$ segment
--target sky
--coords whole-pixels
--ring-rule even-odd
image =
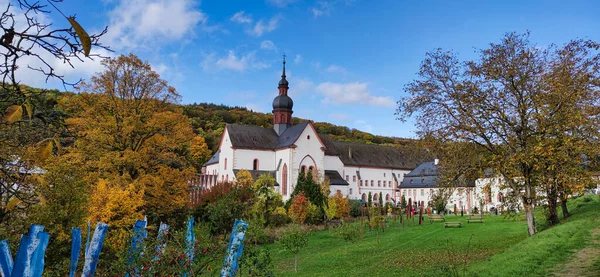
[[[541,47],[554,43],[560,45],[577,38],[600,40],[600,1],[458,1],[294,0],[203,0],[65,0],[57,5],[67,16],[75,15],[78,22],[90,33],[96,33],[108,25],[108,32],[100,41],[115,52],[93,49],[96,53],[111,56],[133,53],[150,63],[155,71],[181,94],[183,104],[205,102],[246,107],[254,111],[271,112],[281,74],[283,53],[287,56],[287,75],[290,86],[289,96],[294,100],[294,116],[311,120],[342,125],[379,135],[416,138],[414,120],[398,121],[394,115],[398,100],[408,95],[403,91],[404,86],[415,78],[426,52],[440,48],[457,52],[460,59],[475,59],[477,50],[499,41],[506,32],[531,32],[530,40]],[[86,79],[102,69],[99,59],[76,63],[75,69],[56,63],[57,69],[70,80]],[[22,82],[33,86],[62,88],[25,69],[19,69]],[[68,22],[54,11],[44,19],[57,27],[68,27]]]

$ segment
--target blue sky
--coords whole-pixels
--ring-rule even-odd
[[[66,0],[58,5],[68,15],[75,15],[82,26],[91,33],[108,26],[110,31],[102,40],[116,52],[109,55],[133,53],[148,61],[182,96],[182,103],[207,102],[244,106],[262,112],[269,112],[281,73],[281,55],[285,52],[288,58],[287,70],[291,96],[294,101],[294,116],[346,126],[380,135],[415,137],[413,121],[402,122],[395,120],[396,101],[404,95],[402,87],[413,79],[426,52],[439,47],[456,51],[462,59],[475,58],[474,50],[498,41],[505,32],[531,30],[531,40],[541,46],[553,43],[561,44],[575,38],[586,38],[600,41],[600,1],[394,1],[342,0],[252,0],[241,1],[203,0]],[[74,70],[64,69],[68,78],[85,78],[102,69],[96,61],[86,61]],[[39,86],[54,86],[28,74],[22,74],[24,82]],[[69,23],[54,14],[48,19],[60,27]]]

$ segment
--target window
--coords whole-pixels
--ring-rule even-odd
[[[224,161],[224,170],[228,169],[227,168],[227,158],[225,158]]]
[[[371,187],[375,186],[374,185],[374,180],[371,180]]]
[[[410,184],[414,183],[413,182],[413,179],[410,179]]]
[[[312,172],[314,168],[313,167],[313,166],[309,166],[309,169],[308,167],[309,172],[313,173]]]
[[[350,188],[349,191],[349,195],[353,194],[352,193],[352,188]]]
[[[346,175],[346,181],[349,181],[349,175]]]
[[[310,135],[307,135],[307,140],[310,140]]]
[[[229,181],[228,178],[228,174],[227,174],[225,179],[227,183]]]
[[[424,183],[424,179],[422,179],[421,182]]]
[[[341,190],[336,190],[336,193],[340,193],[341,195]]]
[[[259,170],[259,161],[258,159],[254,159],[253,162],[253,170]]]
[[[384,171],[383,176],[386,177],[386,173]]]
[[[301,173],[305,173],[306,171],[306,166],[303,165],[301,168]]]
[[[363,180],[360,180],[360,186],[363,186]]]
[[[381,187],[381,180],[378,180],[378,187]]]
[[[356,175],[353,175],[353,182],[356,182]]]
[[[424,196],[424,189],[421,189],[421,196]]]

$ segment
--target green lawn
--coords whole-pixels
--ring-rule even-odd
[[[518,219],[506,219],[501,216],[485,216],[485,223],[466,223],[466,217],[454,216],[446,217],[447,221],[463,221],[463,228],[444,228],[441,222],[431,224],[427,221],[420,226],[411,222],[404,225],[397,223],[390,223],[384,233],[380,233],[378,243],[376,232],[366,229],[364,240],[349,247],[348,254],[345,256],[345,242],[328,231],[315,232],[310,235],[309,245],[300,252],[298,268],[299,272],[295,273],[293,267],[293,255],[282,250],[279,244],[269,245],[276,269],[276,276],[451,276],[453,272],[464,276],[509,276],[517,274],[524,276],[543,276],[547,274],[543,269],[566,260],[565,255],[558,255],[582,247],[591,229],[600,226],[600,200],[595,196],[592,201],[584,202],[579,198],[570,205],[574,215],[561,225],[544,231],[529,239],[526,232],[526,223]],[[542,214],[538,214],[538,220],[543,220]]]

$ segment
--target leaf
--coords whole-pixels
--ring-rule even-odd
[[[91,49],[91,40],[88,34],[87,33],[81,26],[78,22],[76,22],[74,17],[69,17],[68,19],[71,25],[74,29],[76,32],[77,36],[78,36],[84,51],[85,56],[88,57]]]
[[[45,160],[48,158],[49,158],[52,153],[53,147],[53,141],[51,140],[46,140],[41,143],[40,148],[38,153],[38,157],[43,160]]]
[[[10,211],[16,207],[22,202],[21,200],[17,198],[13,198],[13,199],[9,201],[6,207],[6,210]]]
[[[30,99],[26,100],[24,104],[22,105],[25,107],[29,120],[31,120],[33,116],[32,106],[29,100]]]
[[[22,118],[23,110],[22,106],[18,105],[12,105],[7,108],[3,118],[3,120],[12,123],[19,121]]]

